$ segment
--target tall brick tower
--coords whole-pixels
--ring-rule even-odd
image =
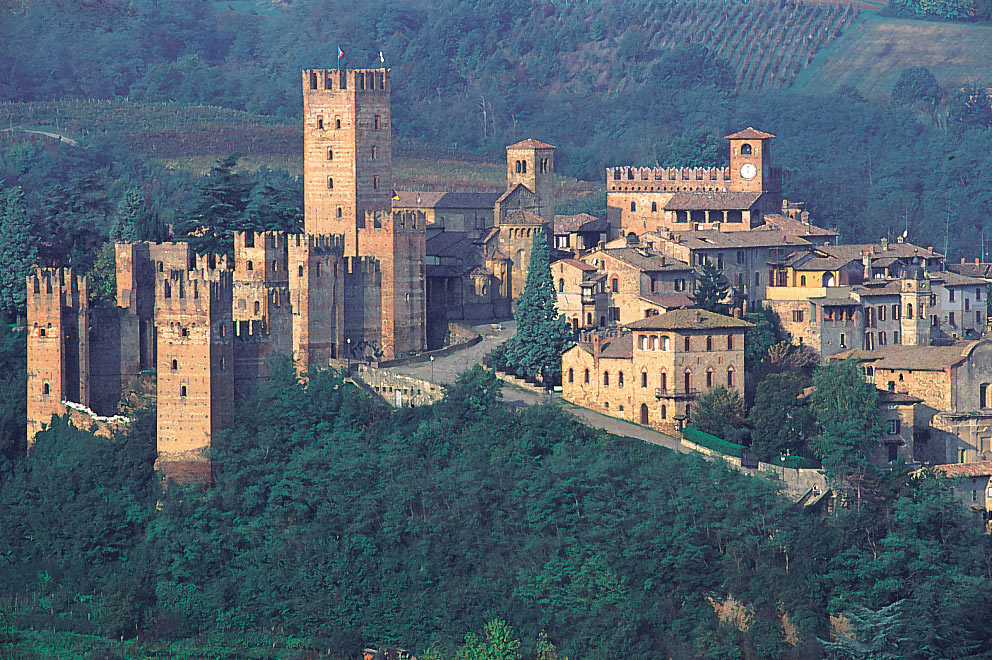
[[[759,209],[765,213],[780,212],[782,200],[782,180],[781,169],[772,166],[771,141],[775,136],[749,127],[726,137],[730,142],[730,177],[729,190],[735,192],[752,192],[763,193]]]
[[[27,278],[27,438],[29,446],[43,426],[49,423],[53,415],[60,415],[66,413],[65,400],[88,405],[89,352],[87,339],[89,320],[86,278],[75,276],[71,269],[37,269],[35,273]]]
[[[392,209],[390,85],[390,69],[326,70],[328,69],[303,70],[304,124],[304,184],[306,233],[316,235],[339,234],[345,236],[345,256],[356,256],[357,230],[362,226],[368,211],[387,213]]]
[[[914,264],[907,267],[901,280],[900,293],[901,314],[900,318],[901,344],[913,346],[925,346],[930,344],[930,330],[931,324],[927,306],[930,300],[931,292],[930,282],[927,278],[922,266]]]
[[[536,207],[533,211],[541,216],[550,226],[554,219],[555,192],[554,187],[554,157],[555,147],[534,139],[527,139],[506,147],[507,161],[507,189],[509,190],[517,183],[524,185],[536,196]]]
[[[205,454],[217,432],[230,425],[234,404],[234,329],[232,323],[232,279],[230,271],[218,270],[156,272],[155,296],[157,336],[157,433],[158,455],[155,467],[176,482],[210,482],[210,461]]]

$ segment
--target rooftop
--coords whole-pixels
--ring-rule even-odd
[[[686,231],[685,233],[675,232],[673,239],[662,238],[693,249],[719,248],[728,249],[736,249],[748,247],[773,247],[794,246],[801,247],[810,246],[810,242],[798,236],[782,233],[758,230],[727,232],[712,230],[703,231]]]
[[[603,254],[620,260],[642,271],[648,272],[669,271],[689,271],[693,269],[689,264],[669,256],[665,255],[645,245],[637,247],[603,248],[598,249],[586,255],[585,259],[593,258],[598,254]]]
[[[641,319],[626,326],[631,329],[644,330],[680,330],[754,327],[751,323],[728,316],[700,309],[677,309],[666,313]]]
[[[853,349],[829,357],[828,359],[843,359],[850,358],[872,362],[873,367],[882,369],[903,370],[940,371],[957,365],[964,361],[970,351],[980,341],[974,340],[960,340],[947,345],[916,346],[902,345],[890,345],[871,351]]]
[[[976,461],[978,462],[951,464],[933,465],[935,470],[941,472],[948,478],[983,477],[992,476],[992,461]]]
[[[962,259],[962,263],[952,264],[947,264],[947,269],[962,275],[988,279],[992,279],[992,263],[984,263],[977,260],[973,262],[964,262]]]
[[[892,257],[903,259],[911,258],[916,256],[930,258],[942,258],[943,255],[929,248],[925,248],[906,242],[890,242],[883,248],[881,243],[859,244],[825,245],[818,249],[831,256],[852,260],[856,259],[860,260],[863,254],[871,252],[874,258]]]
[[[491,210],[501,193],[444,192],[430,192],[400,191],[396,193],[399,198],[393,200],[393,208],[416,208],[425,209],[432,208],[437,209],[441,208],[464,209],[484,209]],[[420,198],[419,204],[417,200],[418,194]]]
[[[545,221],[541,216],[531,211],[524,209],[512,209],[507,212],[500,224],[511,225],[543,225]]]
[[[755,229],[762,231],[780,231],[789,234],[798,236],[809,235],[838,237],[837,231],[817,226],[810,223],[800,221],[785,215],[774,213],[762,215],[765,224]]]
[[[537,140],[532,138],[529,138],[507,146],[506,149],[514,149],[518,148],[525,149],[554,149],[554,146]]]
[[[563,234],[581,231],[594,231],[605,232],[608,228],[608,223],[605,218],[599,218],[590,214],[584,213],[570,215],[554,215],[554,232],[557,234]]]
[[[765,139],[774,138],[775,136],[771,134],[762,132],[757,130],[752,127],[749,127],[745,129],[724,137],[727,139]]]
[[[551,265],[560,264],[571,266],[583,271],[584,272],[595,272],[596,268],[579,260],[570,258],[568,259],[562,259],[555,262]]]
[[[670,293],[668,294],[649,294],[641,295],[640,298],[645,301],[668,309],[687,308],[695,304],[692,300],[691,295],[686,293]]]
[[[668,210],[746,210],[751,208],[763,194],[759,192],[706,192],[685,191],[675,193],[663,207]]]

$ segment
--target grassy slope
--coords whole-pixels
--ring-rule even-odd
[[[0,129],[14,129],[13,136],[25,136],[21,129],[40,130],[61,134],[80,141],[82,145],[103,140],[127,144],[143,155],[174,168],[205,173],[218,158],[234,152],[242,153],[241,165],[249,170],[261,167],[285,170],[294,175],[302,175],[302,137],[300,123],[214,107],[190,106],[174,103],[146,104],[112,101],[70,101],[62,102],[0,104]],[[394,146],[394,187],[405,190],[502,192],[505,188],[504,164],[484,161],[471,154],[439,153],[423,146],[395,141]],[[602,183],[563,178],[559,180],[559,201],[566,202],[593,193],[602,188]]]
[[[945,89],[957,88],[971,81],[992,82],[992,26],[934,22],[884,17],[863,13],[859,23],[848,30],[829,48],[817,55],[809,69],[799,76],[793,87],[794,91],[829,92],[844,84],[851,84],[872,100],[885,101],[903,67],[918,65],[927,66]]]

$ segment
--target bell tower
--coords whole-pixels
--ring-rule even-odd
[[[780,192],[781,184],[771,166],[771,154],[770,141],[776,136],[749,128],[730,135],[725,138],[730,141],[730,190],[737,192]]]
[[[509,190],[517,183],[524,185],[536,196],[536,212],[550,225],[554,219],[555,194],[554,185],[554,157],[555,147],[534,139],[527,139],[506,147],[507,159],[507,189]]]
[[[389,213],[392,207],[390,84],[390,69],[378,69],[315,69],[302,71],[304,110],[304,204],[306,233],[314,235],[340,234],[345,238],[345,256],[356,256],[357,230],[364,227],[367,212]]]

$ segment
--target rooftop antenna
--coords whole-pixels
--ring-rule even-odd
[[[942,261],[942,266],[941,270],[944,271],[946,270],[947,253],[948,246],[949,224],[949,212],[946,213],[945,220],[945,240],[943,253],[944,257]]]

